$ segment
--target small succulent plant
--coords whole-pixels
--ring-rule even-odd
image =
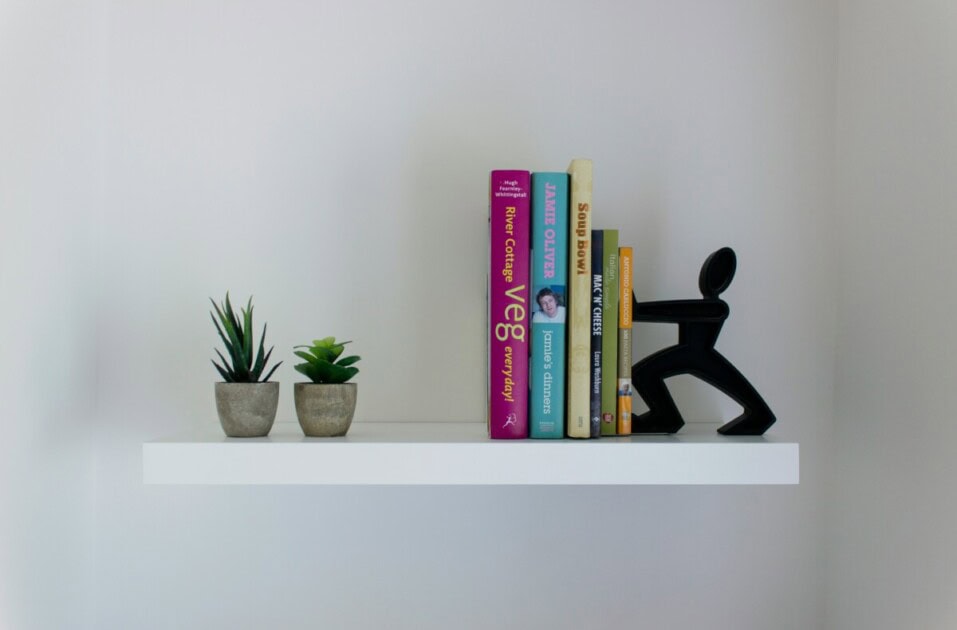
[[[227,292],[224,303],[218,305],[210,298],[216,313],[209,312],[219,335],[226,347],[229,361],[217,348],[216,352],[222,362],[221,366],[215,360],[211,361],[223,379],[229,383],[249,383],[266,382],[282,362],[276,363],[263,379],[259,379],[271,355],[273,347],[264,353],[264,343],[266,332],[265,324],[260,338],[258,351],[254,362],[253,351],[254,343],[252,297],[250,297],[246,308],[241,309],[241,319],[235,314]]]
[[[361,359],[354,355],[340,358],[346,344],[352,341],[336,342],[335,337],[327,337],[323,339],[315,340],[311,346],[305,345],[295,346],[295,348],[305,348],[306,351],[296,350],[295,354],[306,361],[295,365],[295,369],[306,376],[314,383],[329,384],[345,383],[359,372],[358,368],[352,366]]]

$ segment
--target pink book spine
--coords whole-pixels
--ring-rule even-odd
[[[516,170],[497,170],[490,173],[489,252],[489,380],[488,429],[492,439],[515,439],[528,437],[528,370],[529,364],[528,341],[530,230],[530,172]]]

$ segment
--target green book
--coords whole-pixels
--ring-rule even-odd
[[[615,435],[617,431],[617,384],[618,364],[617,366],[619,286],[618,269],[618,246],[619,239],[618,230],[606,229],[603,233],[604,244],[603,277],[603,284],[606,289],[603,293],[602,324],[602,338],[601,435]]]

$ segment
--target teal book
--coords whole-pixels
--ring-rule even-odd
[[[563,438],[565,433],[566,323],[566,300],[567,292],[569,175],[563,172],[532,173],[532,224],[531,287],[530,354],[529,436],[533,438]]]

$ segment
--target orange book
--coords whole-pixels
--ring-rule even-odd
[[[632,433],[632,384],[631,380],[632,344],[632,335],[633,247],[619,247],[619,306],[618,339],[618,380],[617,403],[617,433],[626,435]]]

